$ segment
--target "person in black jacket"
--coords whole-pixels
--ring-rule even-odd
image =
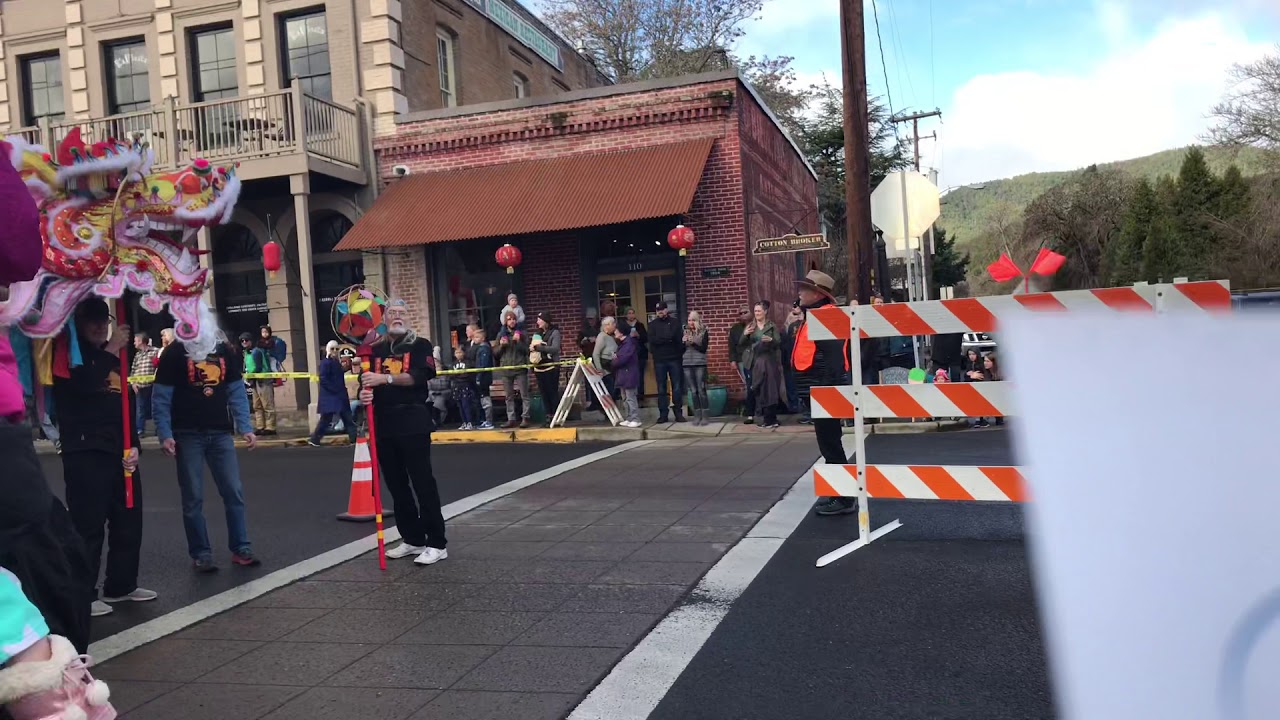
[[[664,301],[660,301],[655,305],[656,317],[650,324],[649,331],[650,353],[653,358],[659,411],[659,423],[668,423],[668,403],[673,407],[675,422],[686,422],[683,412],[684,407],[683,374],[682,358],[684,353],[683,330],[681,323],[669,315],[668,304]],[[670,401],[668,399],[668,379],[671,387]]]
[[[800,307],[804,312],[804,321],[796,336],[792,356],[795,371],[804,377],[805,386],[837,386],[843,384],[848,370],[848,358],[845,342],[840,340],[810,340],[807,314],[813,309],[834,304],[834,279],[821,271],[813,270],[803,280],[797,281]],[[841,420],[828,418],[814,418],[812,422],[818,446],[824,462],[830,464],[847,464],[848,460],[842,444]],[[854,498],[822,498],[815,506],[815,512],[820,515],[836,515],[857,512],[857,504]]]
[[[136,427],[131,428],[131,450],[122,463],[121,452],[124,446],[121,393],[130,386],[122,376],[119,354],[129,341],[128,326],[112,327],[108,304],[97,297],[81,303],[76,309],[74,321],[82,363],[69,369],[69,377],[54,377],[53,392],[60,414],[63,471],[68,509],[79,534],[84,540],[93,574],[86,580],[96,588],[104,544],[108,547],[103,600],[92,601],[92,616],[100,616],[113,612],[109,603],[156,600],[157,593],[137,586],[143,522],[142,477],[137,470],[139,441]],[[126,507],[124,471],[132,471],[133,508]]]
[[[371,346],[371,371],[362,374],[360,400],[366,406],[372,405],[376,434],[376,451],[383,478],[392,496],[397,523],[403,543],[385,552],[392,559],[414,555],[416,564],[430,565],[448,558],[445,526],[438,489],[431,462],[431,433],[434,427],[428,396],[428,383],[436,374],[433,344],[409,330],[409,307],[402,299],[390,302],[385,313],[388,335]]]

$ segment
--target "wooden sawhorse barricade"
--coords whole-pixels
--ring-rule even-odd
[[[1019,467],[866,465],[865,418],[1002,417],[1014,414],[1013,384],[1005,381],[908,385],[862,385],[860,381],[860,344],[850,338],[886,337],[996,331],[998,321],[1020,313],[1102,311],[1151,313],[1231,310],[1230,287],[1225,280],[1113,288],[849,307],[827,306],[809,312],[810,337],[814,340],[849,340],[853,385],[811,388],[811,407],[813,418],[855,419],[855,463],[843,465],[817,464],[814,469],[815,492],[819,496],[857,497],[859,538],[818,558],[817,567],[824,567],[902,526],[896,519],[872,531],[870,526],[869,497],[933,500],[1000,501],[1022,502],[1029,498],[1027,485]]]

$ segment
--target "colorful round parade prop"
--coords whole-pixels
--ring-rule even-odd
[[[371,352],[370,346],[386,334],[385,311],[389,303],[386,294],[380,290],[363,285],[352,285],[335,298],[331,314],[333,331],[341,338],[358,347],[357,354],[367,358]],[[362,463],[359,457],[363,446],[367,446],[370,457],[371,487],[380,569],[386,570],[386,562],[384,525],[379,468],[376,443],[375,407],[371,403],[366,406],[368,436],[367,443],[357,444],[357,470]],[[358,375],[363,375],[364,363],[352,364]],[[346,518],[339,514],[339,519],[352,519],[348,513]],[[353,488],[357,479],[353,472]]]
[[[359,347],[368,346],[386,334],[385,313],[388,302],[386,294],[379,290],[362,285],[353,285],[340,293],[334,300],[331,316],[333,330],[341,338]]]
[[[518,248],[510,244],[505,244],[495,252],[495,259],[498,264],[506,269],[507,274],[514,274],[515,270],[522,262],[522,253]]]

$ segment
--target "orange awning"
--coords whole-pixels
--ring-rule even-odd
[[[681,214],[688,212],[715,138],[635,149],[410,175],[394,181],[335,247],[335,251],[412,246],[448,241],[566,230]]]

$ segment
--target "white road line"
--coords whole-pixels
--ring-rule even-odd
[[[294,582],[347,561],[376,548],[376,535],[371,535],[269,574],[245,584],[199,601],[91,644],[89,654],[99,663],[171,634]],[[627,443],[576,458],[514,480],[449,504],[442,508],[445,518],[450,519],[490,502],[569,471],[628,450],[647,445],[654,441],[642,440]],[[399,540],[397,528],[388,528],[385,533],[387,543]]]
[[[650,632],[573,711],[568,720],[646,720],[726,615],[732,604],[746,589],[809,512],[815,500],[811,468],[797,479],[786,495],[760,520],[744,538],[716,563],[692,592],[688,602],[671,613]],[[843,438],[846,454],[852,454],[853,437]]]

